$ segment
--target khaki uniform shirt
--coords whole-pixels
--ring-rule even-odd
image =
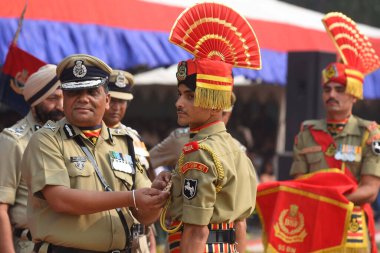
[[[121,221],[115,209],[86,215],[69,215],[53,211],[41,194],[41,190],[47,185],[59,185],[74,189],[93,191],[105,191],[92,165],[80,147],[70,135],[80,134],[85,144],[92,153],[105,180],[114,191],[122,191],[131,190],[132,184],[132,173],[131,158],[128,154],[127,139],[124,132],[109,134],[107,127],[103,123],[100,135],[95,146],[90,142],[78,128],[73,125],[71,129],[64,117],[61,121],[54,123],[50,121],[45,124],[43,128],[32,137],[23,157],[23,172],[30,192],[28,206],[28,220],[34,241],[43,241],[62,246],[83,249],[101,251],[107,251],[115,249],[123,249],[126,241],[125,234]],[[139,163],[135,175],[135,188],[150,187],[150,182]],[[130,227],[133,219],[127,208],[121,208]]]
[[[151,163],[153,168],[156,168],[162,166],[170,166],[174,168],[181,153],[183,147],[189,140],[189,135],[190,133],[189,128],[177,128],[169,134],[170,135],[161,142],[156,145],[149,151]]]
[[[355,116],[350,116],[349,120],[341,133],[334,137],[334,140],[338,147],[344,144],[350,147],[360,147],[364,143],[363,149],[362,149],[357,161],[345,161],[346,165],[359,182],[361,175],[371,175],[380,177],[380,156],[372,148],[372,143],[377,142],[380,138],[380,132],[377,126],[374,122],[367,121]],[[318,144],[314,140],[310,132],[309,127],[313,127],[313,129],[320,130],[328,133],[326,122],[325,120],[311,120],[303,123],[303,130],[297,135],[293,151],[294,151],[294,158],[290,173],[291,175],[308,173],[317,171],[323,169],[329,168],[329,167],[325,159],[325,155]],[[367,138],[365,132],[369,133]]]
[[[0,202],[5,203],[10,205],[9,213],[12,226],[19,228],[27,228],[27,216],[26,211],[28,192],[26,184],[23,177],[21,177],[21,169],[20,165],[24,151],[32,135],[39,127],[31,112],[29,112],[26,117],[21,120],[11,127],[9,128],[5,128],[0,135],[0,147],[1,145],[0,159],[1,163],[0,168]]]
[[[175,220],[179,220],[189,224],[202,225],[215,224],[225,222],[229,222],[246,218],[253,212],[255,205],[257,182],[253,166],[250,160],[227,132],[223,122],[218,122],[200,130],[191,141],[207,147],[213,154],[201,148],[197,149],[195,148],[189,152],[185,152],[183,162],[178,163],[172,178],[173,182],[173,190],[171,198],[171,204],[168,209],[169,215]],[[222,169],[223,177],[220,184],[221,190],[217,192],[218,171],[211,154],[217,157],[220,162]],[[188,143],[183,150],[187,150]]]

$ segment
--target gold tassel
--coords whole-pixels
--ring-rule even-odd
[[[347,77],[346,86],[346,93],[349,94],[350,94],[359,99],[363,99],[363,86],[362,82],[354,78]]]
[[[197,87],[195,91],[195,97],[194,106],[211,109],[227,109],[231,107],[231,99],[232,93],[231,91],[217,90],[200,87]]]

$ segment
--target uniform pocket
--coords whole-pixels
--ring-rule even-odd
[[[113,169],[114,175],[125,184],[127,185],[128,189],[132,189],[133,181],[132,177],[133,175],[129,173],[124,172]]]
[[[309,164],[321,163],[319,162],[323,159],[324,155],[322,152],[313,152],[315,153],[310,153],[305,155],[306,157],[306,159],[308,163]]]
[[[69,162],[66,166],[67,170],[70,177],[87,177],[91,176],[94,172],[89,161],[87,160],[83,160],[75,161],[77,160]]]

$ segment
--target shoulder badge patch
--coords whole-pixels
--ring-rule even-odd
[[[193,152],[199,149],[199,145],[198,142],[194,141],[192,142],[190,142],[184,145],[183,149],[183,153],[186,154]]]
[[[194,179],[189,179],[185,178],[183,188],[183,196],[190,200],[191,199],[195,197],[197,192],[197,184],[198,180]]]
[[[372,150],[374,154],[379,156],[380,154],[380,140],[375,140],[377,141],[373,141],[372,144]]]
[[[197,162],[187,162],[181,167],[181,171],[184,175],[188,170],[197,170],[201,172],[206,173],[208,172],[208,167],[204,164]]]

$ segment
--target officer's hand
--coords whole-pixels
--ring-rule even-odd
[[[166,171],[162,171],[155,179],[152,183],[151,187],[160,190],[164,190],[168,185],[170,181],[171,177],[172,176],[170,172]]]
[[[142,189],[135,190],[135,195],[136,207],[139,209],[159,209],[163,207],[167,200],[169,196],[169,194],[170,193],[159,190],[152,188],[140,188]]]

